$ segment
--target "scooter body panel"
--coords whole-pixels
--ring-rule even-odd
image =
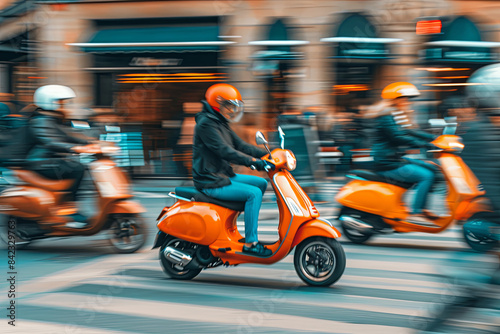
[[[89,170],[99,193],[102,198],[118,200],[119,199],[127,199],[133,197],[130,190],[130,182],[128,178],[121,168],[116,165],[116,163],[109,159],[98,159],[89,164]]]
[[[51,209],[56,202],[56,198],[53,192],[42,189],[29,186],[17,186],[15,187],[5,189],[0,195],[0,213],[6,214],[18,217],[33,219],[37,219],[43,217],[52,216]]]
[[[209,203],[197,202],[179,201],[172,205],[158,221],[158,228],[165,233],[187,241],[203,245],[209,245],[215,242],[220,236],[222,229],[222,224],[231,216],[238,215],[235,211]]]
[[[137,202],[128,200],[121,200],[110,204],[110,208],[109,209],[108,214],[137,214],[144,213],[147,211],[146,210],[142,205]]]
[[[339,192],[335,198],[337,202],[346,207],[352,208],[361,211],[381,216],[400,219],[405,217],[409,213],[402,202],[401,204],[401,199],[406,190],[395,185],[372,181],[355,179],[346,184]]]

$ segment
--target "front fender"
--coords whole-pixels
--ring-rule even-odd
[[[111,214],[136,214],[145,213],[146,211],[144,207],[140,204],[134,201],[125,200],[123,201],[119,201],[111,204],[111,206],[108,213]]]
[[[329,221],[321,219],[315,219],[306,222],[300,226],[296,234],[292,243],[291,249],[307,238],[320,236],[330,238],[340,238],[341,234]]]
[[[166,240],[168,235],[165,233],[161,231],[158,231],[155,242],[152,248],[153,249],[157,248],[163,245]]]
[[[481,212],[491,212],[493,211],[492,207],[491,202],[488,198],[484,196],[479,197],[475,198],[469,202],[463,202],[457,207],[455,215],[455,219],[458,221],[463,221],[467,220],[476,213]]]

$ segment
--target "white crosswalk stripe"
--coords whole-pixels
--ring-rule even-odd
[[[1,333],[27,333],[37,328],[37,333],[184,333],[305,333],[411,333],[431,312],[433,305],[453,297],[456,290],[440,277],[443,263],[453,262],[459,265],[473,265],[476,271],[493,266],[499,261],[493,257],[451,251],[445,246],[441,250],[399,247],[416,240],[419,246],[433,244],[433,235],[419,236],[419,239],[404,239],[406,235],[398,235],[397,240],[384,237],[370,245],[356,245],[343,241],[347,257],[347,267],[342,279],[330,288],[307,288],[294,273],[292,255],[272,266],[245,265],[232,268],[221,267],[204,271],[193,281],[166,280],[158,262],[157,251],[145,251],[125,257],[110,255],[96,262],[28,282],[23,282],[19,289],[24,295],[17,301],[24,311],[19,316],[18,323],[23,325],[14,330],[8,328]],[[493,333],[495,321],[498,325],[500,300],[498,295],[492,295],[492,306],[482,306],[475,310],[476,314],[473,318],[464,317],[451,323],[451,333]],[[455,228],[437,241],[445,239],[459,249]],[[270,238],[277,235],[267,230],[274,224],[265,220],[261,225],[261,233]],[[390,239],[394,245],[386,245]]]

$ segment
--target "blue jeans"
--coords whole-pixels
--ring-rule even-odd
[[[428,193],[434,181],[434,172],[429,169],[419,165],[408,163],[396,169],[387,171],[377,172],[382,176],[399,181],[413,183],[417,183],[415,196],[412,207],[412,214],[421,214],[427,200]]]
[[[216,188],[211,188],[203,189],[202,192],[209,196],[220,200],[231,201],[246,201],[244,218],[245,222],[245,243],[252,243],[258,241],[257,229],[258,225],[258,218],[263,195],[267,187],[267,180],[260,177],[249,175],[236,174],[236,176],[230,178],[232,183],[227,186]]]

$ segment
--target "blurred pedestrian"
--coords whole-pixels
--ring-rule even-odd
[[[12,94],[4,93],[0,93],[0,117],[6,116],[11,114],[15,114],[17,111],[17,106],[15,102],[14,101],[14,95]]]
[[[467,131],[463,136],[465,146],[461,156],[467,164],[483,184],[487,197],[491,200],[496,212],[500,212],[500,64],[495,64],[481,68],[477,71],[469,78],[468,82],[476,85],[467,86],[466,92],[470,105],[475,107],[477,115],[474,119],[467,122]]]
[[[460,96],[451,96],[446,98],[440,106],[443,118],[456,117],[456,120],[459,125],[459,133],[465,132],[467,124],[472,121],[476,118],[476,110],[471,106],[469,101],[466,97]]]

